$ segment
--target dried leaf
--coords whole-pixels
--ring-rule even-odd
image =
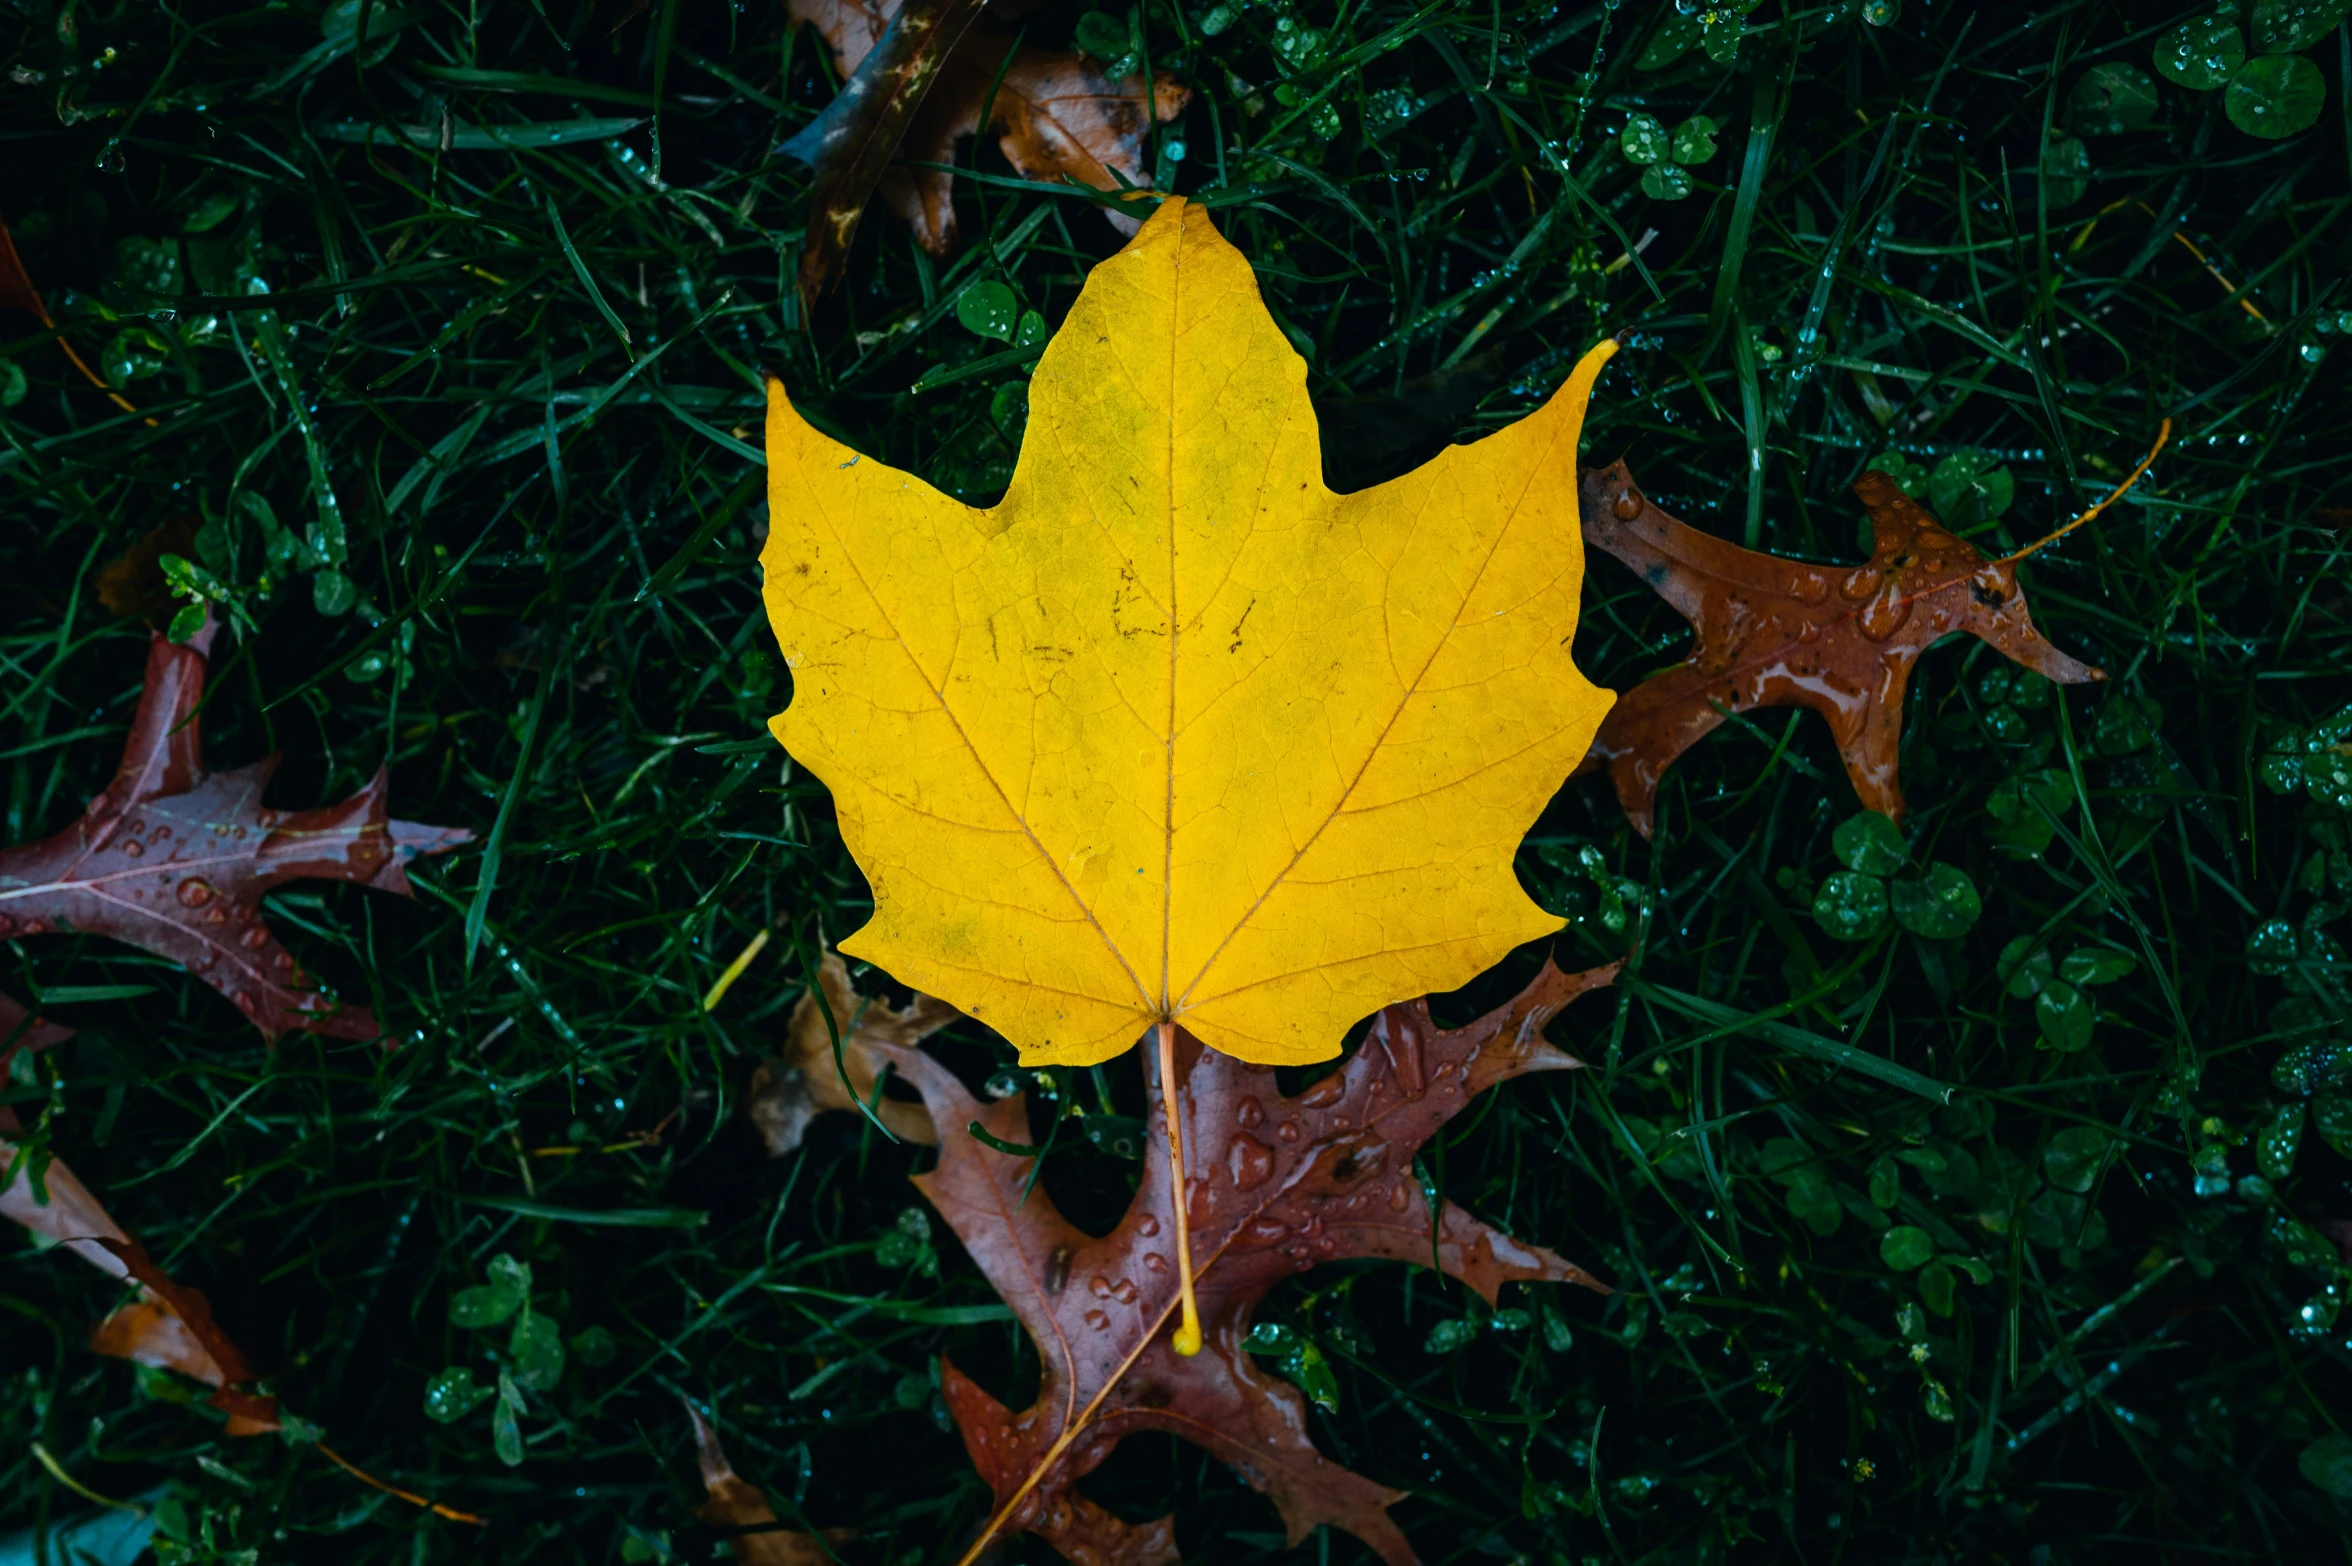
[[[296,1027],[354,1040],[378,1036],[377,1022],[365,1008],[341,1006],[315,988],[261,918],[260,897],[272,887],[297,878],[344,880],[406,895],[405,860],[463,844],[470,833],[388,819],[384,773],[343,803],[299,813],[265,809],[260,798],[279,757],[232,772],[213,774],[202,764],[199,711],[205,680],[209,628],[187,646],[151,636],[143,693],[116,778],[75,824],[45,841],[0,850],[0,936],[19,937],[63,930],[112,936],[181,962],[227,996],[270,1039]]]
[[[1428,1265],[1433,1255],[1430,1206],[1412,1167],[1416,1149],[1485,1089],[1515,1076],[1579,1065],[1541,1037],[1546,1024],[1576,996],[1613,980],[1616,966],[1568,976],[1549,965],[1515,1000],[1458,1030],[1438,1031],[1423,1000],[1387,1008],[1343,1067],[1294,1098],[1280,1094],[1273,1071],[1179,1042],[1189,1217],[1205,1346],[1192,1358],[1173,1353],[1168,1330],[1178,1305],[1171,1178],[1163,1160],[1146,1159],[1137,1196],[1118,1228],[1098,1240],[1071,1226],[1031,1184],[1032,1161],[1000,1154],[969,1134],[945,1136],[936,1170],[916,1181],[1032,1335],[1043,1361],[1036,1403],[1017,1415],[947,1364],[944,1395],[999,1509],[990,1532],[1036,1531],[1074,1561],[1136,1566],[1175,1559],[1169,1520],[1134,1528],[1090,1502],[1073,1487],[1130,1432],[1164,1430],[1209,1449],[1276,1502],[1294,1545],[1319,1523],[1348,1529],[1394,1566],[1414,1558],[1385,1509],[1402,1494],[1324,1460],[1309,1440],[1301,1394],[1255,1368],[1243,1349],[1251,1311],[1278,1282],[1320,1262],[1374,1257]],[[1506,1281],[1568,1281],[1607,1292],[1591,1275],[1547,1250],[1522,1244],[1446,1203],[1434,1250],[1445,1271],[1493,1302]],[[915,1049],[884,1049],[946,1127],[977,1122],[998,1139],[1024,1145],[1030,1137],[1023,1101],[976,1102],[944,1066]],[[1156,1146],[1167,1136],[1155,1078],[1147,1134]]]
[[[119,619],[142,618],[166,624],[180,606],[160,568],[161,557],[169,553],[186,559],[195,557],[198,520],[193,513],[180,513],[153,528],[99,571],[96,584],[100,604]]]
[[[1172,122],[1190,101],[1191,89],[1171,80],[1155,79],[1148,97],[1141,73],[1114,81],[1087,55],[1019,47],[1003,35],[963,31],[916,109],[899,120],[891,146],[912,162],[952,164],[959,141],[985,130],[1000,137],[1000,150],[1022,178],[1053,183],[1068,180],[1103,192],[1152,184],[1143,149],[1153,122]],[[808,250],[803,257],[803,288],[814,294],[833,279],[874,180],[856,189],[831,171],[847,164],[862,123],[880,124],[885,109],[874,91],[861,88],[878,45],[901,10],[889,0],[788,0],[787,15],[814,28],[831,46],[836,68],[849,84],[827,111],[784,148],[819,169]],[[879,193],[931,253],[944,256],[958,243],[949,172],[875,165]],[[1140,219],[1111,210],[1105,216],[1123,232],[1133,234]],[[892,60],[873,72],[878,83],[907,68]],[[935,46],[945,30],[936,26],[928,36]]]
[[[1569,483],[1583,408],[1610,345],[1595,350],[1540,412],[1387,484],[1341,497],[1323,487],[1304,365],[1264,308],[1248,265],[1196,208],[1171,197],[1122,253],[1096,268],[1037,370],[1019,466],[1001,505],[973,509],[812,429],[772,385],[768,429],[772,527],[763,556],[766,602],[795,685],[773,732],[832,791],[845,840],[874,888],[875,918],[841,948],[999,1030],[1032,1062],[1098,1063],[1166,1020],[1219,1051],[1266,1064],[1330,1059],[1351,1025],[1390,1001],[1457,988],[1515,947],[1560,927],[1525,895],[1511,868],[1517,843],[1581,754],[1607,704],[1569,659],[1583,565]]]
[[[845,86],[824,112],[777,150],[809,164],[814,172],[810,221],[799,270],[803,297],[814,297],[837,277],[866,204],[966,31],[987,0],[905,0],[884,12],[849,4],[834,9],[833,30],[860,43],[853,59],[840,41],[834,43],[835,62]],[[802,22],[816,19],[803,11],[821,9],[823,0],[788,0],[787,13]]]
[[[692,1403],[682,1399],[694,1428],[699,1468],[708,1496],[696,1515],[715,1528],[728,1531],[736,1558],[748,1566],[828,1566],[833,1558],[815,1536],[783,1528],[762,1491],[737,1476],[714,1429]]]
[[[1942,636],[1964,630],[2054,681],[2072,684],[2104,679],[2103,673],[2062,653],[2034,629],[2013,565],[1993,563],[1943,527],[1884,474],[1868,472],[1853,486],[1873,520],[1873,554],[1867,564],[1842,568],[1759,554],[1698,531],[1650,504],[1622,462],[1580,473],[1583,532],[1588,543],[1620,559],[1691,622],[1698,635],[1684,665],[1650,678],[1623,697],[1601,726],[1584,766],[1607,766],[1626,815],[1647,837],[1660,776],[1682,753],[1733,714],[1761,707],[1806,706],[1826,717],[1863,807],[1900,820],[1904,809],[1897,768],[1903,698],[1918,653]]]
[[[919,1105],[885,1097],[873,1100],[874,1083],[881,1066],[871,1047],[877,1044],[913,1046],[956,1019],[957,1013],[944,1003],[920,994],[903,1010],[868,1000],[853,990],[845,962],[828,950],[820,962],[820,984],[832,1014],[831,1029],[815,995],[805,994],[792,1012],[784,1057],[763,1061],[753,1075],[745,1108],[771,1158],[797,1150],[810,1123],[819,1113],[857,1110],[868,1101],[886,1128],[901,1140],[932,1146],[938,1140],[927,1112]],[[841,1061],[837,1070],[833,1046],[835,1029],[840,1033]],[[844,1068],[856,1098],[841,1083]]]
[[[212,1403],[229,1415],[228,1434],[253,1435],[278,1428],[276,1402],[243,1389],[254,1379],[243,1357],[213,1322],[208,1301],[199,1291],[176,1284],[155,1265],[64,1162],[51,1156],[42,1164],[37,1198],[26,1159],[0,1140],[0,1215],[51,1239],[105,1273],[140,1286],[137,1294],[92,1329],[90,1344],[97,1352],[173,1370],[216,1389]],[[71,1031],[39,1023],[20,1040],[38,1048],[57,1042]],[[23,1009],[0,995],[0,1037],[12,1029]],[[0,1104],[0,1138],[12,1138],[23,1128],[12,1109]]]
[[[201,1291],[174,1282],[135,1240],[100,1235],[95,1242],[111,1254],[144,1289],[151,1300],[163,1306],[213,1368],[213,1376],[190,1369],[192,1375],[219,1388],[210,1402],[229,1415],[229,1435],[262,1434],[279,1428],[276,1399],[246,1391],[257,1379],[240,1351],[214,1321],[209,1301]],[[183,1352],[176,1344],[177,1333],[164,1328],[151,1313],[141,1323],[125,1324],[108,1334],[111,1317],[93,1332],[92,1346],[102,1352],[142,1359],[144,1350],[159,1356]],[[159,1334],[152,1338],[138,1328],[145,1323],[155,1323]],[[146,1361],[182,1368],[171,1359],[159,1357]]]

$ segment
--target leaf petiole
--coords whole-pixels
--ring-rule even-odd
[[[1187,1358],[1200,1353],[1202,1341],[1189,1246],[1188,1201],[1182,1147],[1181,1121],[1174,1074],[1174,1023],[1167,1021],[1156,1023],[1159,1075],[1166,1120],[1172,1188],[1171,1203],[1175,1222],[1181,1301],[1181,1322],[1172,1339],[1176,1354]]]

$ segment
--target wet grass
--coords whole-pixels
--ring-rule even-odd
[[[2352,1041],[2338,930],[2352,883],[2339,710],[2346,681],[2347,34],[2311,45],[2327,99],[2311,130],[2274,142],[2235,129],[2218,93],[2159,86],[2144,126],[2109,129],[2077,84],[2100,65],[2147,66],[2163,7],[1758,9],[1732,63],[1696,49],[1642,68],[1670,7],[1366,3],[1144,11],[1152,64],[1199,94],[1151,156],[1251,256],[1328,412],[1332,482],[1352,488],[1528,409],[1600,333],[1625,332],[1588,443],[1693,524],[1785,554],[1861,559],[1853,477],[1899,453],[1985,548],[2023,545],[2090,503],[2175,422],[2149,485],[2024,568],[2038,623],[2111,680],[2058,692],[1963,640],[1920,660],[1902,750],[1912,854],[1966,871],[1983,912],[1962,936],[1833,938],[1812,911],[1854,800],[1820,722],[1769,711],[1727,726],[1670,772],[1654,842],[1631,837],[1601,781],[1570,782],[1522,856],[1530,887],[1573,920],[1562,962],[1637,953],[1630,981],[1562,1026],[1592,1072],[1513,1083],[1429,1156],[1450,1196],[1619,1280],[1615,1298],[1476,1300],[1393,1264],[1308,1273],[1268,1310],[1324,1345],[1340,1398],[1315,1431],[1330,1456],[1414,1494],[1397,1513],[1427,1561],[2336,1559],[2352,1480],[2340,1258],[2314,1227],[2352,1218]],[[100,1493],[170,1496],[183,1560],[708,1559],[682,1394],[715,1411],[738,1467],[855,1561],[948,1562],[986,1504],[935,1394],[940,1352],[1007,1396],[1035,1371],[1017,1332],[904,1180],[924,1159],[841,1114],[770,1162],[737,1111],[816,954],[865,912],[823,791],[779,759],[761,724],[788,696],[757,601],[759,374],[864,450],[977,500],[1006,482],[1021,405],[1015,370],[908,389],[995,351],[954,317],[963,286],[997,280],[1054,321],[1117,237],[1086,198],[1020,184],[991,147],[959,187],[968,249],[939,263],[870,213],[841,293],[804,317],[787,293],[804,191],[768,151],[832,93],[816,51],[766,5],[377,7],[363,45],[354,8],[9,7],[6,218],[71,338],[138,409],[109,404],[23,315],[5,316],[0,775],[9,843],[63,827],[112,772],[146,632],[100,607],[95,572],[150,527],[187,517],[237,616],[204,718],[217,766],[286,751],[274,804],[337,798],[388,763],[400,816],[472,828],[476,847],[422,866],[413,904],[342,887],[281,893],[271,916],[305,960],[388,1020],[397,1048],[257,1039],[205,985],[131,949],[62,937],[8,942],[6,988],[81,1032],[8,1092],[126,1224],[212,1301],[290,1406],[376,1475],[492,1519],[467,1529],[360,1486],[297,1442],[225,1440],[177,1386],[83,1347],[114,1295],[89,1268],[20,1245],[0,1272],[9,1525],[83,1513],[28,1445]],[[451,1324],[450,1297],[519,1258],[570,1362],[521,1417],[522,1464],[494,1456],[491,1409],[435,1423],[423,1389],[452,1365],[492,1380],[507,1337]],[[1194,1448],[1134,1439],[1087,1485],[1126,1517],[1175,1511],[1188,1553],[1224,1562],[1283,1554],[1271,1506]],[[1683,624],[1628,572],[1593,558],[1579,661],[1619,688],[1680,657]],[[1133,1166],[1068,1137],[1046,1180],[1081,1222],[1117,1211]],[[1633,114],[1719,127],[1685,141],[1687,197],[1621,150]],[[1060,1084],[1071,1110],[1134,1109],[1126,1064]],[[778,937],[715,1011],[700,998],[763,929]],[[978,1078],[1010,1057],[969,1027],[942,1047]],[[1080,12],[1065,2],[1026,17],[1031,41],[1060,45]],[[1349,1537],[1316,1537],[1315,1560],[1369,1559]]]

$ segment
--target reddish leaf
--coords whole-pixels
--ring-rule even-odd
[[[2062,653],[2034,629],[2013,565],[1990,563],[1877,472],[1866,473],[1853,487],[1873,519],[1873,558],[1866,564],[1843,568],[1760,554],[1697,531],[1649,503],[1622,462],[1580,473],[1582,528],[1586,542],[1620,559],[1691,622],[1698,635],[1685,664],[1647,680],[1620,699],[1599,730],[1584,767],[1607,766],[1627,817],[1647,837],[1660,776],[1682,753],[1734,713],[1761,707],[1803,706],[1826,717],[1863,806],[1899,819],[1904,809],[1897,768],[1903,700],[1912,665],[1925,647],[1954,630],[1975,634],[2013,660],[2064,684],[2101,680],[2103,673]]]
[[[872,1101],[874,1083],[881,1065],[872,1045],[914,1045],[958,1017],[954,1007],[920,994],[902,1010],[857,995],[841,958],[828,949],[820,963],[820,983],[833,1017],[830,1030],[814,994],[804,994],[791,1015],[784,1057],[763,1061],[754,1073],[744,1108],[772,1158],[797,1149],[815,1115],[831,1111],[858,1112],[861,1103]],[[871,1103],[877,1117],[899,1139],[932,1146],[939,1138],[923,1106],[885,1097]],[[840,1033],[841,1059],[837,1067],[833,1047],[835,1030]],[[845,1068],[850,1086],[842,1085]]]
[[[695,1510],[703,1521],[729,1534],[736,1558],[748,1566],[824,1566],[832,1557],[813,1535],[783,1528],[762,1491],[736,1475],[715,1430],[689,1401],[685,1406],[694,1429],[699,1469],[706,1489],[706,1502]]]
[[[1294,1544],[1320,1523],[1348,1529],[1395,1566],[1414,1558],[1385,1509],[1402,1495],[1325,1460],[1310,1444],[1301,1394],[1255,1367],[1242,1349],[1253,1307],[1282,1279],[1322,1261],[1375,1257],[1429,1265],[1433,1252],[1429,1206],[1411,1166],[1416,1149],[1483,1090],[1516,1075],[1579,1065],[1543,1040],[1542,1029],[1572,998],[1615,977],[1615,966],[1571,977],[1549,966],[1514,1001],[1459,1030],[1436,1030],[1422,1001],[1386,1008],[1346,1065],[1294,1098],[1279,1094],[1274,1072],[1179,1040],[1189,1215],[1204,1345],[1197,1357],[1177,1357],[1168,1338],[1178,1305],[1169,1163],[1146,1156],[1139,1190],[1122,1224],[1100,1240],[1073,1228],[1029,1182],[1033,1161],[1002,1154],[957,1129],[943,1134],[937,1170],[916,1180],[1038,1344],[1044,1366],[1036,1403],[1018,1415],[944,1363],[944,1395],[999,1509],[990,1534],[1035,1531],[1076,1562],[1140,1566],[1176,1559],[1171,1520],[1131,1527],[1073,1488],[1130,1432],[1165,1430],[1211,1450],[1277,1503]],[[1586,1272],[1542,1248],[1523,1245],[1447,1203],[1434,1249],[1445,1270],[1492,1302],[1506,1281],[1568,1281],[1607,1291]],[[1030,1136],[1022,1099],[979,1104],[941,1064],[915,1049],[879,1048],[923,1095],[941,1128],[979,1124],[997,1139],[1023,1145]],[[1147,1050],[1148,1147],[1166,1146],[1155,1061]]]
[[[985,130],[998,135],[1004,156],[1024,178],[1051,183],[1072,181],[1100,191],[1151,184],[1142,151],[1153,121],[1171,122],[1189,102],[1190,88],[1158,78],[1148,99],[1142,75],[1112,81],[1088,56],[1018,47],[1005,35],[959,30],[960,39],[924,83],[917,107],[897,119],[884,158],[899,150],[908,161],[948,165],[962,139]],[[909,67],[879,52],[899,10],[896,0],[787,0],[788,15],[815,28],[827,41],[848,87],[785,149],[819,169],[809,245],[803,261],[803,287],[812,294],[832,281],[868,195],[875,190],[910,225],[927,251],[944,256],[957,244],[951,173],[874,164],[875,178],[859,186],[828,173],[872,142],[854,140],[910,96],[904,89],[886,97],[863,84],[874,59],[876,79]],[[1136,232],[1140,218],[1113,211],[1107,217],[1123,234]],[[934,46],[947,35],[942,28],[929,34]]]
[[[34,935],[66,929],[112,936],[181,962],[227,996],[271,1040],[296,1027],[352,1039],[374,1038],[380,1030],[368,1010],[344,1006],[316,990],[261,918],[260,897],[273,886],[297,878],[345,880],[406,894],[405,860],[463,844],[467,831],[388,820],[384,773],[342,804],[294,813],[265,809],[260,798],[279,757],[232,772],[211,774],[202,762],[198,712],[205,681],[207,631],[187,646],[151,637],[144,689],[117,776],[78,822],[45,841],[0,851],[0,936]]]

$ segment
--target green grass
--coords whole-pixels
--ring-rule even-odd
[[[2344,1420],[2352,1321],[2321,1331],[2343,1274],[2292,1225],[2352,1218],[2352,1165],[2311,1128],[2291,1169],[2256,1178],[2255,1134],[2352,1058],[2339,927],[2352,879],[2342,762],[2322,747],[2294,789],[2268,751],[2347,702],[2348,172],[2345,30],[2307,47],[2327,86],[2318,123],[2279,142],[2234,129],[2220,94],[2163,86],[2145,128],[2095,135],[2075,84],[2199,9],[2089,4],[1756,9],[1736,59],[1635,67],[1667,5],[1261,4],[1210,36],[1201,10],[1145,7],[1153,66],[1199,92],[1154,157],[1252,259],[1329,412],[1331,479],[1350,488],[1529,409],[1601,333],[1626,332],[1587,443],[1693,524],[1785,554],[1861,559],[1851,480],[1876,458],[1991,453],[2014,492],[1966,518],[1989,553],[2033,540],[2096,499],[2173,419],[2173,441],[2140,493],[2023,568],[2038,623],[2110,683],[2021,697],[1973,640],[1930,651],[1912,685],[1903,762],[1914,851],[1966,869],[1985,911],[1964,938],[1831,940],[1809,911],[1852,797],[1819,720],[1767,712],[1725,728],[1670,772],[1655,842],[1630,837],[1601,781],[1570,782],[1522,855],[1531,889],[1574,919],[1562,963],[1638,952],[1634,979],[1560,1028],[1593,1071],[1511,1084],[1429,1155],[1450,1196],[1620,1282],[1614,1299],[1517,1297],[1491,1322],[1465,1290],[1391,1264],[1324,1268],[1277,1292],[1267,1312],[1325,1343],[1341,1396],[1315,1435],[1330,1456],[1414,1494],[1397,1513],[1427,1561],[2341,1559],[2347,1514],[2310,1476]],[[818,51],[764,4],[378,6],[395,36],[337,52],[314,7],[17,4],[6,9],[5,215],[71,337],[155,423],[117,411],[19,314],[0,325],[27,392],[0,415],[0,810],[8,843],[62,828],[112,772],[146,634],[97,605],[95,570],[151,526],[193,517],[249,626],[223,642],[205,736],[216,766],[287,751],[273,804],[337,798],[388,762],[398,815],[473,829],[476,847],[422,866],[416,901],[301,885],[271,900],[288,943],[391,1027],[392,1050],[290,1038],[273,1055],[202,982],[127,948],[57,936],[6,945],[8,993],[137,984],[144,995],[52,1006],[80,1037],[8,1089],[125,1224],[213,1303],[289,1406],[378,1476],[493,1519],[458,1528],[360,1486],[296,1443],[226,1440],[173,1386],[83,1347],[114,1295],[90,1268],[19,1244],[0,1271],[0,1526],[83,1513],[28,1447],[107,1495],[171,1494],[194,1560],[708,1559],[682,1394],[717,1411],[737,1467],[865,1562],[950,1562],[987,1505],[934,1393],[939,1353],[1016,1399],[1036,1361],[941,1226],[903,1238],[923,1157],[840,1115],[771,1163],[736,1111],[814,959],[865,912],[825,796],[762,737],[789,692],[757,601],[759,374],[863,450],[976,500],[1006,482],[1017,371],[907,389],[994,349],[956,324],[958,290],[994,278],[1055,321],[1117,237],[1085,199],[1017,183],[991,146],[959,187],[968,249],[938,264],[872,211],[841,290],[804,319],[788,293],[806,190],[766,153],[831,95]],[[561,1384],[522,1418],[526,1462],[497,1461],[487,1407],[449,1426],[424,1417],[426,1379],[503,1348],[448,1316],[500,1252],[529,1261],[538,1304],[577,1344]],[[1193,1447],[1133,1439],[1086,1486],[1131,1519],[1173,1510],[1192,1559],[1281,1556],[1272,1507]],[[1996,967],[2016,941],[2129,956],[2081,1051],[2052,1051]],[[1579,662],[1620,689],[1681,655],[1682,623],[1625,570],[1594,556]],[[1631,113],[1721,126],[1685,200],[1649,196],[1618,146]],[[1066,1137],[1044,1180],[1082,1224],[1120,1210],[1133,1166]],[[2004,780],[2045,769],[2057,829],[2023,854]],[[1954,1091],[1948,1103],[1824,1061],[1805,1035],[1884,1058]],[[1063,1094],[1085,1110],[1141,1102],[1124,1061]],[[767,925],[781,936],[714,1013],[700,996]],[[939,1047],[976,1081],[1010,1054],[968,1025]],[[1889,1225],[1966,1264],[1923,1284]],[[1032,42],[1063,43],[1081,9],[1067,0],[1024,18]],[[648,122],[567,141],[515,130],[580,118]],[[267,545],[315,526],[339,568]],[[1370,1559],[1343,1535],[1309,1541],[1316,1561]],[[1505,993],[1533,952],[1446,1008]]]

